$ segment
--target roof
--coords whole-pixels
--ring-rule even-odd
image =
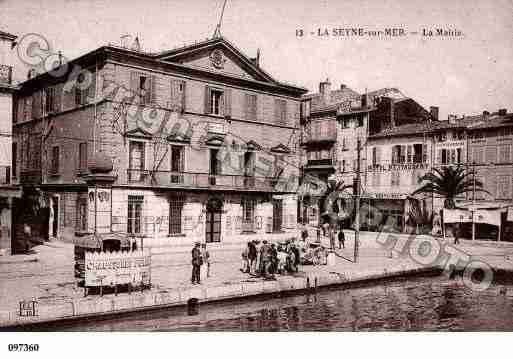
[[[334,106],[347,101],[358,99],[362,96],[352,89],[346,86],[345,87],[335,90],[331,91],[327,102],[324,101],[320,93],[313,93],[304,95],[303,99],[311,99],[311,111],[313,112],[325,110],[328,110],[332,107],[338,107]]]
[[[251,60],[243,54],[224,38],[216,38],[177,49],[163,52],[157,54],[153,53],[149,53],[111,45],[103,46],[88,52],[70,61],[69,64],[81,63],[87,61],[94,63],[96,58],[106,56],[113,53],[125,55],[145,61],[155,61],[155,63],[168,67],[170,66],[181,71],[197,71],[204,73],[222,76],[234,81],[242,81],[288,91],[300,95],[308,91],[307,89],[291,84],[274,80],[259,67],[254,64]],[[223,72],[222,73],[207,69],[200,68],[177,62],[170,61],[170,59],[187,52],[195,50],[204,45],[218,44],[222,43],[238,56],[247,66],[251,66],[255,71],[259,71],[266,78],[258,79],[254,79],[239,77],[236,75]],[[37,75],[25,81],[24,84],[35,82],[48,76],[48,71]]]
[[[6,32],[0,30],[0,38],[3,38],[13,41],[18,37],[16,35]]]
[[[311,112],[319,112],[336,111],[341,104],[355,100],[360,101],[363,95],[344,85],[339,89],[331,91],[327,102],[323,101],[320,93],[315,93],[304,95],[302,99],[312,99],[311,108]],[[375,98],[386,96],[394,99],[394,102],[398,102],[408,98],[397,88],[382,88],[367,93],[368,100],[367,102],[372,108]],[[348,112],[349,114],[368,111],[368,109],[356,109],[356,110]]]
[[[490,128],[496,128],[500,127],[513,126],[513,113],[505,115],[491,114],[485,120],[482,115],[466,116],[451,122],[447,121],[434,121],[401,125],[386,129],[369,137],[372,138],[380,138],[390,136],[422,135],[425,133],[432,133],[453,128],[457,128],[469,130],[476,130]]]

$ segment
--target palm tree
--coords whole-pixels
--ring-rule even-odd
[[[336,181],[338,180],[328,180],[325,192],[319,201],[320,209],[322,212],[325,208],[326,201],[331,194],[338,192],[342,192],[347,189],[351,188],[354,186],[345,184],[342,180]],[[333,203],[333,207],[331,209],[333,212],[338,214],[340,209],[343,207],[343,198],[339,198]],[[329,218],[329,214],[331,211],[327,209],[322,215],[325,219]],[[330,224],[335,225],[335,222]]]
[[[475,178],[475,172],[466,170],[463,166],[445,166],[439,169],[433,167],[431,171],[420,178],[418,182],[427,182],[412,193],[412,196],[420,193],[438,195],[444,198],[444,208],[451,209],[455,209],[455,198],[459,195],[475,191],[490,193],[483,188],[483,183]]]

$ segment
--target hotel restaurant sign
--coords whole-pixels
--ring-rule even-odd
[[[417,170],[421,169],[425,170],[429,169],[429,164],[427,163],[403,163],[399,164],[383,164],[369,165],[368,168],[369,171],[398,171]]]
[[[145,286],[150,284],[151,280],[150,270],[151,258],[149,250],[144,250],[109,252],[85,252],[85,287],[106,286],[112,286],[126,284],[142,285]]]

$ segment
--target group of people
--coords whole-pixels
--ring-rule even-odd
[[[205,270],[204,276],[210,277],[210,254],[206,247],[206,243],[201,244],[200,242],[196,242],[192,251],[192,273],[191,284],[201,284],[201,279],[202,265]]]
[[[295,239],[290,239],[284,243],[274,244],[265,240],[262,242],[255,240],[248,242],[246,247],[242,253],[243,264],[241,270],[245,273],[255,276],[259,276],[268,279],[274,279],[276,274],[283,274],[287,272],[297,272],[300,264],[300,250],[299,245],[295,243]]]
[[[336,250],[335,237],[335,231],[330,228],[329,224],[326,223],[316,228],[316,240],[319,244],[321,241],[321,231],[323,234],[323,236],[329,236],[330,242],[330,250]],[[338,242],[338,249],[341,249],[345,248],[345,236],[344,232],[341,228],[336,235]],[[308,231],[305,227],[301,234],[303,240],[307,242],[308,236]]]

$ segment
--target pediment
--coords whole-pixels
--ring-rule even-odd
[[[173,142],[190,143],[191,138],[185,135],[186,134],[176,133],[172,133],[174,134],[170,134],[166,139],[168,141]]]
[[[246,149],[252,151],[257,151],[262,150],[262,148],[259,144],[252,140],[251,140],[245,144],[246,148]]]
[[[219,146],[223,145],[224,141],[224,136],[218,135],[213,135],[209,137],[208,138],[205,143],[206,145],[213,146]]]
[[[152,138],[153,137],[152,134],[146,131],[139,127],[135,128],[126,132],[125,131],[125,136],[130,137],[148,138]]]
[[[243,78],[267,82],[276,83],[274,79],[256,64],[255,60],[245,55],[227,40],[220,37],[180,48],[163,52],[157,55],[156,58],[162,61],[175,63],[211,71]]]
[[[291,152],[290,148],[285,145],[280,143],[279,145],[275,146],[270,149],[272,152],[283,153],[289,153]]]

